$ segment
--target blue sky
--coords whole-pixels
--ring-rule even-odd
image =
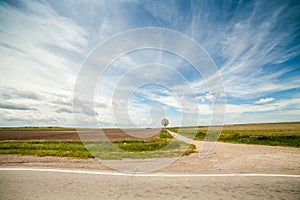
[[[0,126],[74,126],[73,101],[73,93],[77,76],[87,56],[101,43],[114,35],[134,28],[153,27],[167,28],[178,31],[190,37],[203,47],[215,63],[222,78],[226,97],[225,124],[291,121],[300,121],[300,95],[299,91],[300,81],[300,3],[296,1],[143,1],[132,0],[112,1],[15,1],[0,1],[0,54],[1,58],[0,101]],[[85,105],[80,126],[95,126],[90,119],[96,115],[99,125],[103,127],[128,126],[134,125],[140,127],[158,126],[162,116],[170,119],[170,126],[185,125],[194,125],[196,117],[200,124],[210,124],[212,113],[212,107],[217,96],[210,93],[203,78],[183,59],[168,52],[157,50],[140,50],[125,55],[113,62],[99,83],[95,95],[95,107],[91,108]],[[135,81],[146,80],[150,77],[163,78],[169,86],[149,84],[136,88]],[[118,89],[117,96],[111,96],[119,81],[126,80]],[[118,111],[125,105],[129,118]],[[138,66],[145,66],[143,73],[136,71]],[[182,104],[192,105],[188,109],[181,107]],[[125,91],[131,91],[130,97]],[[188,86],[194,91],[190,92]]]

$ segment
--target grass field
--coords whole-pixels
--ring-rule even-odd
[[[195,146],[184,143],[179,141],[175,141],[169,144],[169,141],[161,139],[153,141],[123,141],[110,143],[106,142],[97,143],[93,142],[87,143],[84,146],[82,142],[74,141],[8,141],[0,142],[0,154],[27,155],[46,156],[72,157],[77,158],[91,158],[95,157],[103,159],[141,158],[149,158],[170,157],[174,157],[184,155],[188,155],[195,152]],[[87,147],[89,150],[88,152]]]
[[[0,141],[0,154],[28,155],[43,156],[58,156],[63,157],[86,158],[91,158],[95,157],[104,159],[141,158],[175,157],[183,155],[188,155],[195,152],[196,147],[174,139],[166,131],[162,131],[159,135],[159,137],[151,140],[130,140],[110,142],[85,142],[84,144],[80,141],[43,141],[39,140],[21,141]]]
[[[224,126],[221,134],[218,140],[219,141],[234,143],[255,144],[266,145],[279,146],[300,147],[300,122],[292,122],[288,123],[281,123],[259,124],[231,125]],[[195,139],[196,140],[204,140],[208,130],[208,127],[190,127],[180,128],[180,132],[178,127],[174,128],[170,128],[169,130],[176,132],[186,137]]]

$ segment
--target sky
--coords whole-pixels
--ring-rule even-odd
[[[142,49],[130,52],[115,59],[106,69],[104,74],[93,74],[99,77],[92,105],[77,101],[74,97],[74,91],[78,77],[88,57],[104,42],[119,34],[133,29],[152,27],[169,29],[182,33],[201,46],[214,63],[224,85],[224,93],[222,97],[226,99],[224,118],[224,124],[300,121],[300,1],[213,1],[191,1],[187,0],[169,1],[140,1],[136,0],[106,1],[69,0],[33,1],[11,0],[0,2],[0,126],[65,126],[100,127],[157,127],[162,118],[168,118],[171,126],[198,125],[210,125],[212,117],[215,113],[215,102],[220,96],[207,87],[207,80],[184,58],[162,49]],[[112,52],[125,45],[120,42],[113,47]],[[73,104],[83,109],[74,111]],[[184,43],[181,48],[190,49]],[[79,121],[74,120],[74,115],[78,117]],[[98,121],[95,125],[94,118]],[[163,80],[165,84],[157,80]]]

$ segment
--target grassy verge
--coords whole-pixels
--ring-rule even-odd
[[[95,157],[104,159],[141,158],[173,157],[183,155],[189,155],[195,151],[195,146],[193,145],[188,146],[187,144],[176,140],[170,141],[167,139],[157,139],[152,141],[122,141],[110,143],[108,142],[89,142],[84,145],[80,142],[74,141],[6,141],[0,142],[0,154],[28,155],[43,156],[57,156],[61,157],[86,158],[91,158]]]
[[[237,134],[232,134],[234,135],[226,136],[221,136],[219,139],[220,141],[234,143],[254,144],[264,145],[279,146],[296,147],[300,148],[300,136],[292,135],[287,135],[285,136],[281,135],[275,136],[277,135],[255,135]]]
[[[254,144],[266,145],[277,146],[298,147],[299,149],[300,145],[300,136],[294,135],[262,135],[264,134],[257,135],[253,135],[244,133],[243,134],[241,130],[239,134],[235,133],[236,134],[226,134],[222,133],[219,138],[218,141],[233,143]],[[194,140],[198,140],[203,141],[206,135],[206,133],[201,131],[196,133],[196,135],[188,133],[183,133],[185,132],[179,133],[182,135],[189,138],[193,138]]]
[[[255,144],[264,145],[280,146],[295,147],[300,147],[300,122],[295,122],[293,123],[285,123],[263,124],[237,125],[224,126],[221,134],[218,141],[233,143]],[[197,140],[204,140],[208,131],[208,127],[188,127],[180,128],[170,128],[169,130],[176,132],[186,137],[191,138]]]
[[[85,147],[81,142],[71,141],[6,141],[4,142],[0,142],[0,154],[7,154],[24,155],[47,156],[72,157],[81,158],[91,158],[92,156],[91,154]]]

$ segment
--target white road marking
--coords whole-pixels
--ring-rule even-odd
[[[166,174],[159,173],[147,174],[141,174],[135,173],[137,174],[123,173],[112,172],[96,171],[78,170],[62,169],[40,168],[31,168],[23,167],[25,168],[15,167],[3,167],[5,168],[0,168],[0,171],[29,171],[48,172],[69,173],[87,174],[100,175],[122,176],[126,176],[147,177],[283,177],[296,178],[300,178],[300,175],[284,174],[240,174],[236,173],[230,174]]]

